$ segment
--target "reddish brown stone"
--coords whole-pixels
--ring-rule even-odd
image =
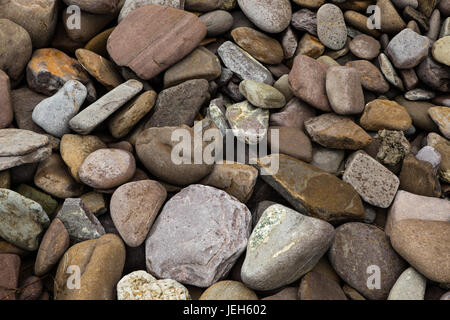
[[[15,300],[16,298],[14,289],[16,289],[18,285],[19,272],[21,261],[19,256],[14,254],[0,254],[0,300]]]

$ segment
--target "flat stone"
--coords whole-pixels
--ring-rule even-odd
[[[275,142],[279,149],[279,152],[290,156],[306,162],[311,162],[312,158],[312,149],[311,142],[308,136],[301,131],[297,128],[289,127],[283,127],[271,126],[267,135],[268,144],[272,149]],[[272,134],[273,129],[278,132],[278,140],[273,141]]]
[[[242,80],[239,86],[239,90],[244,97],[254,106],[266,109],[280,108],[284,106],[286,103],[284,95],[279,91],[273,87],[264,83],[251,80]]]
[[[32,113],[36,105],[37,105],[48,96],[39,94],[27,88],[19,88],[21,89],[11,90],[12,105],[14,112],[14,117],[17,123],[17,127],[21,129],[33,131],[37,133],[45,133],[45,131],[32,121]]]
[[[159,93],[157,97],[153,113],[151,117],[146,124],[144,128],[172,126],[179,126],[183,125],[192,126],[196,117],[202,106],[207,100],[209,96],[208,90],[209,88],[207,80],[203,79],[195,79],[186,81],[176,86],[164,90]]]
[[[21,260],[19,256],[15,254],[0,254],[0,267],[2,271],[0,275],[0,300],[16,300],[16,295],[15,291],[18,286],[19,280],[19,275]]]
[[[196,49],[180,61],[178,62],[167,70],[164,75],[164,87],[170,87],[181,83],[188,80],[197,79],[204,79],[210,81],[217,79],[221,75],[222,69],[218,57],[206,48],[201,46]]]
[[[85,184],[93,188],[102,189],[107,189],[116,187],[130,180],[134,175],[136,168],[135,160],[132,154],[126,151],[118,149],[98,149],[87,156],[80,167],[78,172],[80,180]]]
[[[210,174],[203,179],[200,184],[214,187],[223,190],[232,196],[236,197],[240,202],[245,203],[248,201],[252,194],[255,186],[258,175],[258,171],[253,167],[245,164],[225,162],[227,163],[217,163]]]
[[[247,52],[253,57],[259,61],[263,63],[272,64],[277,64],[281,63],[284,57],[283,50],[280,43],[275,39],[268,36],[263,33],[251,28],[247,27],[240,27],[232,30],[231,35],[233,39],[241,48]]]
[[[435,97],[435,93],[432,91],[426,90],[424,89],[418,88],[409,91],[404,94],[404,97],[408,100],[412,101],[423,100],[430,100],[434,98]]]
[[[45,227],[51,222],[39,203],[24,197],[18,193],[8,189],[0,189],[0,214],[2,222],[0,226],[0,236],[4,239],[18,247],[29,251],[33,251],[37,250],[41,236]]]
[[[316,115],[315,109],[311,107],[307,104],[297,98],[293,98],[278,112],[270,113],[270,125],[274,126],[291,127],[298,128],[303,131],[304,126],[304,122],[312,118]]]
[[[319,273],[313,272],[308,272],[302,279],[300,285],[299,292],[299,296],[300,300],[348,300],[345,294],[341,288],[338,283],[324,276]]]
[[[317,12],[317,30],[318,36],[320,40],[324,45],[333,50],[339,50],[343,48],[347,40],[347,29],[345,23],[344,17],[340,8],[333,4],[328,3],[321,6]]]
[[[198,300],[258,300],[257,294],[250,289],[246,287],[243,283],[237,281],[227,280],[223,280],[225,281],[220,281],[214,284],[204,291]]]
[[[416,271],[414,268],[410,267],[403,272],[397,280],[389,293],[388,300],[424,300],[426,285],[426,278]]]
[[[418,34],[410,29],[406,28],[395,36],[389,43],[388,47],[386,49],[386,53],[396,68],[407,69],[412,68],[417,66],[428,54],[430,44],[430,40],[426,37]]]
[[[191,13],[170,7],[157,5],[147,5],[134,10],[115,28],[108,40],[107,49],[112,59],[117,65],[130,67],[140,78],[147,80],[157,75],[181,59],[197,47],[206,34],[206,25]],[[148,30],[153,30],[149,34]]]
[[[162,185],[156,181],[152,180],[143,180],[139,181],[127,183],[118,188],[112,195],[110,205],[110,213],[114,223],[122,238],[127,245],[131,247],[138,247],[144,242],[151,227],[157,215],[165,200],[167,195],[166,191]]]
[[[96,91],[94,86],[88,75],[83,69],[80,63],[76,60],[70,57],[61,51],[56,49],[49,48],[47,49],[41,49],[34,51],[33,55],[28,63],[26,71],[28,87],[37,92],[50,96],[54,94],[63,87],[66,82],[70,80],[76,80],[80,82],[86,87],[88,94],[87,100],[92,103],[96,98]]]
[[[431,88],[439,91],[446,92],[450,91],[450,67],[438,63],[429,56],[422,61],[416,69],[417,75],[422,82]]]
[[[258,290],[272,290],[291,283],[297,280],[303,275],[311,270],[328,249],[332,242],[334,235],[334,228],[328,223],[319,219],[305,216],[300,213],[276,203],[265,210],[250,236],[245,259],[241,272],[243,282],[251,288]],[[294,233],[289,232],[293,226],[298,231]]]
[[[392,228],[390,237],[393,248],[416,270],[428,279],[440,283],[448,283],[450,280],[450,270],[446,267],[448,264],[448,256],[450,252],[450,222],[438,221],[432,221],[412,219],[398,221]]]
[[[300,9],[293,14],[292,17],[291,23],[294,28],[300,31],[305,31],[314,36],[317,36],[317,17],[316,12],[312,11],[308,9]]]
[[[330,113],[328,113],[310,119],[305,122],[305,128],[312,140],[321,145],[328,148],[342,149],[357,150],[362,148],[370,143],[372,139],[364,130],[348,118]]]
[[[54,285],[54,294],[55,300],[113,300],[116,296],[116,285],[121,278],[126,256],[125,247],[122,241],[117,235],[111,234],[107,234],[97,239],[85,241],[74,245],[67,250],[60,262],[55,278]],[[74,273],[69,267],[74,265],[79,266],[80,270],[84,270],[80,278],[80,289],[69,289],[66,284],[70,281],[69,277]]]
[[[319,40],[319,39],[307,33],[305,33],[299,42],[296,50],[296,54],[294,55],[305,55],[315,59],[321,56],[325,51],[325,47]]]
[[[334,241],[329,251],[329,257],[331,264],[342,280],[370,300],[383,300],[387,298],[390,291],[395,282],[406,267],[405,263],[397,253],[393,250],[385,233],[375,226],[357,222],[350,222],[339,226],[336,230]],[[373,288],[368,285],[374,283],[370,276],[374,274],[373,266],[377,266],[380,273],[379,284],[379,288]]]
[[[362,219],[364,215],[364,209],[361,201],[355,190],[348,184],[328,173],[304,162],[285,155],[282,154],[278,155],[271,155],[258,159],[257,165],[260,170],[261,178],[280,194],[299,212],[328,221],[338,221],[348,219]],[[270,167],[270,161],[278,161],[278,171]],[[340,194],[340,197],[326,197],[327,194]]]
[[[397,102],[406,109],[412,120],[413,125],[418,128],[427,131],[438,131],[438,128],[429,115],[428,112],[429,109],[435,106],[434,104],[428,102],[422,101],[410,101],[401,96],[395,98],[396,103]]]
[[[230,41],[226,41],[219,47],[217,51],[224,65],[236,74],[241,78],[245,80],[252,80],[256,81],[263,82],[270,85],[274,82],[271,72],[267,69],[260,63],[248,53]]]
[[[384,53],[380,53],[378,57],[378,62],[380,66],[381,71],[385,77],[387,81],[393,85],[401,90],[404,90],[404,86],[402,80],[401,80],[389,59]]]
[[[160,278],[170,278],[182,283],[202,287],[207,287],[221,279],[229,272],[239,256],[245,249],[250,232],[251,224],[251,215],[247,207],[225,192],[212,187],[200,185],[191,185],[178,193],[168,201],[154,223],[146,242],[146,261],[148,271]]]
[[[379,7],[381,20],[380,21],[381,32],[386,33],[398,33],[407,26],[404,21],[398,13],[395,8],[391,1],[387,0],[378,0],[375,4]]]
[[[364,89],[372,91],[379,93],[386,93],[389,89],[389,85],[380,70],[374,65],[370,62],[366,60],[354,60],[346,63],[345,65],[353,68],[357,70],[360,76],[361,80],[361,84]]]
[[[313,145],[312,152],[312,160],[310,164],[320,169],[332,174],[337,175],[341,169],[345,154],[345,150],[332,149],[324,148],[318,145]]]
[[[99,149],[106,148],[106,145],[96,136],[86,136],[71,134],[67,134],[62,137],[60,145],[60,153],[62,158],[68,167],[72,176],[76,181],[81,182],[78,175],[78,171],[81,166],[83,162],[89,154]]]
[[[0,129],[6,128],[10,125],[13,120],[14,115],[13,114],[11,94],[10,80],[8,76],[4,71],[0,70]]]
[[[377,57],[380,51],[381,47],[379,41],[372,37],[368,35],[364,34],[360,34],[353,38],[349,44],[349,48],[352,53],[356,56],[361,59],[371,60]]]
[[[226,137],[227,131],[230,128],[225,116],[226,109],[225,108],[225,100],[219,98],[211,100],[209,106],[207,110],[207,118],[211,119],[219,130],[222,136],[222,137]]]
[[[22,184],[17,187],[15,191],[23,196],[36,202],[40,204],[43,209],[47,214],[50,218],[53,217],[56,210],[58,206],[58,202],[48,195],[30,186]]]
[[[331,67],[327,70],[326,79],[326,90],[328,99],[332,109],[335,113],[344,115],[361,113],[364,109],[364,96],[361,84],[361,77],[357,70],[350,67],[342,66],[337,66],[335,67]]]
[[[400,189],[419,195],[431,197],[440,197],[441,193],[441,187],[436,172],[431,163],[419,160],[414,155],[408,154],[403,161],[402,168],[399,176],[400,180]]]
[[[34,268],[34,274],[38,276],[42,276],[48,273],[59,261],[62,256],[69,247],[70,241],[69,234],[60,219],[56,218],[55,217],[47,230],[44,235],[40,244],[35,263]]]
[[[343,180],[351,185],[362,198],[366,202],[377,207],[386,208],[390,205],[394,198],[400,183],[399,179],[390,171],[377,161],[362,151],[358,151],[350,158],[352,159],[347,160],[345,171],[342,178]]]
[[[441,161],[438,172],[440,179],[450,184],[450,142],[446,139],[442,137],[435,133],[429,133],[427,137],[427,145],[431,146],[437,150],[441,156]]]
[[[261,141],[266,136],[268,127],[269,117],[269,111],[265,109],[253,107],[247,100],[246,101],[228,106],[226,112],[226,117],[235,136],[241,141],[250,144],[255,144]]]
[[[72,5],[76,5],[82,10],[88,12],[96,14],[104,14],[113,13],[117,11],[119,4],[120,0],[102,0],[93,2],[88,0],[63,0],[68,6]]]
[[[412,125],[412,120],[407,111],[403,106],[394,101],[382,99],[374,99],[365,106],[364,111],[360,119],[360,125],[365,129],[371,131],[377,131],[383,129],[405,131]]]
[[[119,14],[118,21],[119,23],[127,16],[133,11],[138,8],[148,5],[154,4],[172,7],[174,8],[184,10],[185,0],[125,0],[125,1]]]
[[[432,107],[428,109],[428,114],[431,118],[438,126],[441,133],[448,139],[450,139],[450,108],[448,107]]]
[[[142,90],[143,86],[142,83],[136,80],[128,80],[128,81],[120,85],[103,96],[95,102],[84,109],[70,120],[69,125],[75,131],[81,134],[88,134],[93,131],[96,127]]]
[[[327,68],[322,64],[314,59],[304,55],[298,55],[294,60],[293,66],[289,74],[289,84],[295,96],[303,100],[312,106],[323,111],[331,111],[330,105],[326,93],[326,72]]]
[[[118,300],[190,300],[190,295],[188,289],[176,281],[169,279],[158,280],[143,270],[135,271],[123,277],[117,284],[117,292]]]
[[[286,29],[290,22],[292,14],[291,3],[287,0],[263,0],[259,1],[251,0],[238,0],[239,7],[247,17],[249,19],[261,30],[270,33],[278,33]]]
[[[198,18],[205,23],[207,28],[207,37],[215,37],[224,34],[232,28],[234,20],[232,15],[228,12],[224,10],[216,10],[203,14]]]

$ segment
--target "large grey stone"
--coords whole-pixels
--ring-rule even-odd
[[[430,44],[430,40],[426,37],[422,36],[410,29],[406,28],[395,36],[389,43],[386,49],[386,54],[388,55],[395,67],[402,69],[408,69],[417,66],[428,54]]]

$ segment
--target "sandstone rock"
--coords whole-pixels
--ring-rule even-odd
[[[258,300],[257,295],[250,289],[240,282],[228,280],[223,280],[225,281],[220,281],[214,284],[204,291],[198,300]]]
[[[299,290],[299,296],[300,300],[347,300],[346,296],[340,286],[336,282],[331,280],[320,274],[315,272],[308,272],[302,279]]]
[[[428,113],[431,118],[438,126],[441,133],[448,139],[450,139],[450,108],[448,107],[432,107],[428,109]]]
[[[291,8],[291,3],[287,0],[264,0],[260,1],[250,0],[238,0],[239,6],[243,12],[257,27],[266,32],[273,33],[278,33],[286,29],[290,22],[292,13]]]
[[[402,168],[399,176],[400,182],[400,189],[419,195],[431,197],[439,197],[441,194],[441,189],[436,172],[432,165],[429,162],[418,160],[413,154],[408,154],[403,161]]]
[[[374,38],[365,34],[360,34],[353,38],[353,39],[349,44],[349,48],[352,53],[356,56],[361,59],[371,60],[377,57],[380,51],[381,47],[380,43]]]
[[[344,66],[331,67],[327,70],[326,79],[326,91],[329,102],[334,112],[345,115],[348,114],[356,114],[361,113],[364,109],[364,96],[361,84],[361,78],[357,70]]]
[[[303,130],[304,126],[304,122],[312,118],[316,115],[315,109],[314,109],[304,102],[297,98],[293,98],[278,112],[271,113],[270,118],[270,125],[274,126],[291,127],[297,128]]]
[[[347,38],[347,29],[345,23],[344,17],[339,7],[333,4],[328,3],[321,6],[317,12],[317,30],[318,36],[320,40],[324,45],[333,50],[338,50],[342,49],[345,45]]]
[[[360,119],[360,123],[363,128],[367,130],[374,131],[382,130],[383,129],[405,131],[412,125],[412,120],[407,111],[404,107],[396,102],[383,99],[375,99],[368,103],[364,109],[364,111]]]

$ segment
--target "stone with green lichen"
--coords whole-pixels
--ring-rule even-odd
[[[40,204],[49,217],[53,217],[58,206],[58,202],[49,195],[38,190],[30,186],[24,184],[20,184],[15,191],[27,198],[31,199]]]

